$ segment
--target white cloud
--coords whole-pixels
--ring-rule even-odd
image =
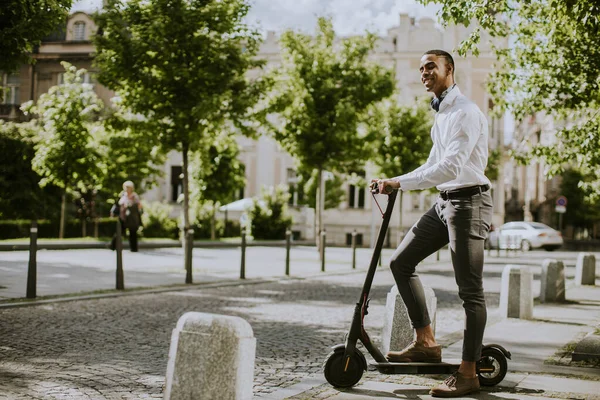
[[[251,23],[258,21],[262,29],[278,31],[289,29],[299,29],[305,31],[314,31],[317,16],[328,16],[332,18],[336,32],[341,35],[359,34],[367,30],[381,34],[391,27],[398,25],[400,12],[404,12],[416,17],[425,16],[434,16],[437,8],[433,6],[424,7],[413,0],[354,0],[350,2],[345,0],[252,0],[252,8],[247,19]]]
[[[337,34],[343,35],[360,34],[367,30],[380,34],[384,34],[391,27],[398,25],[400,12],[404,12],[416,17],[427,16],[434,17],[437,8],[431,5],[426,7],[419,4],[414,0],[269,0],[249,0],[252,7],[247,17],[248,23],[259,26],[263,30],[282,31],[288,29],[300,30],[313,33],[316,25],[317,16],[331,16]],[[102,6],[102,0],[76,0],[72,8],[72,12],[79,11],[93,12]]]

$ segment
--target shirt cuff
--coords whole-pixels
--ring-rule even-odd
[[[397,181],[400,185],[400,189],[403,191],[408,191],[418,189],[419,183],[417,177],[410,173],[408,174],[403,175],[393,178],[393,179]]]

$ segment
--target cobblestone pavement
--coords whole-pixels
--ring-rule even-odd
[[[171,332],[180,316],[189,310],[240,316],[252,325],[257,341],[257,354],[254,387],[255,396],[260,397],[299,382],[308,375],[320,373],[323,360],[332,345],[341,342],[350,322],[354,304],[358,298],[364,277],[363,272],[343,275],[329,275],[308,279],[290,279],[267,283],[178,291],[8,309],[0,309],[0,399],[129,399],[162,398],[162,394]],[[424,283],[434,288],[438,298],[437,330],[440,337],[462,329],[463,315],[452,273],[448,266],[438,265],[422,276]],[[378,272],[372,291],[372,301],[366,326],[376,341],[381,331],[386,295],[394,281],[386,268]],[[492,268],[486,280],[488,288],[488,307],[493,311],[498,304],[499,273]]]

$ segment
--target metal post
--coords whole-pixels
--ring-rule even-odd
[[[290,254],[291,240],[292,234],[291,230],[287,229],[285,234],[286,236],[286,258],[285,271],[285,275],[288,276],[290,275]]]
[[[122,231],[121,222],[120,218],[117,218],[116,231],[116,255],[117,259],[116,278],[116,290],[124,290],[124,280],[123,267],[122,252],[123,248],[122,237]]]
[[[497,257],[500,257],[500,238],[501,232],[499,231],[497,235]]]
[[[440,253],[441,249],[438,249],[436,258],[438,262],[439,260],[440,262]]]
[[[187,257],[185,258],[186,280],[186,284],[192,284],[193,282],[192,264],[193,246],[193,239],[194,229],[189,229],[186,231],[185,250],[184,254],[187,254]]]
[[[240,279],[245,279],[245,262],[246,242],[246,228],[242,229],[241,240],[241,262],[240,275]]]
[[[356,269],[356,237],[357,233],[356,230],[353,230],[352,235],[352,243],[351,241],[352,249],[352,269]]]
[[[321,271],[324,272],[325,272],[325,257],[326,237],[326,231],[324,230],[322,230],[320,236],[321,234]]]
[[[30,232],[29,260],[27,279],[26,298],[36,298],[37,265],[36,257],[37,251],[37,238],[38,234],[37,221],[33,220],[31,225]]]

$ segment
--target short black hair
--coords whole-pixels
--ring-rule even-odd
[[[435,49],[434,50],[430,50],[424,53],[424,55],[434,55],[445,58],[447,64],[452,65],[453,74],[455,70],[455,66],[453,58],[451,54],[443,50]]]

